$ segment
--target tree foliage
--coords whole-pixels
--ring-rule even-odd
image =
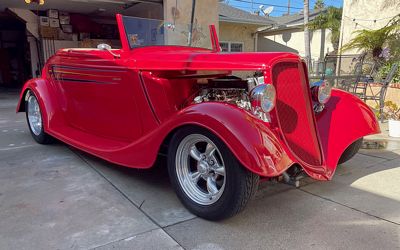
[[[323,11],[313,20],[309,22],[308,26],[311,30],[326,29],[330,30],[331,32],[331,42],[335,50],[336,51],[337,51],[339,43],[340,34],[340,30],[342,14],[342,8],[337,8],[332,6],[327,8],[327,9]]]
[[[314,10],[320,10],[324,9],[325,5],[324,0],[317,0],[314,5]]]

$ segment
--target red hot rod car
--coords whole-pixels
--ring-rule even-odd
[[[133,18],[117,15],[122,49],[112,49],[106,44],[99,45],[97,49],[62,49],[49,59],[44,67],[41,78],[29,80],[23,87],[17,112],[25,112],[32,137],[39,143],[49,143],[54,137],[79,149],[114,163],[133,168],[152,168],[159,153],[166,149],[170,179],[179,199],[193,213],[204,218],[215,220],[232,216],[241,210],[256,190],[259,179],[293,175],[303,172],[318,180],[331,180],[338,164],[348,160],[359,150],[363,136],[380,132],[374,113],[356,97],[340,90],[334,89],[324,82],[309,86],[306,65],[297,55],[289,53],[221,53],[215,29],[210,25],[211,49],[198,48],[187,46],[161,46],[167,29],[170,35],[177,31],[173,25],[154,20]],[[249,77],[238,77],[245,72],[256,72]]]

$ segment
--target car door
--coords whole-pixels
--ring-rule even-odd
[[[117,141],[124,141],[128,142],[137,139],[142,133],[142,127],[140,121],[137,105],[135,101],[135,95],[134,86],[137,81],[132,73],[128,68],[124,66],[121,59],[114,56],[109,51],[97,50],[70,50],[62,54],[58,64],[53,66],[53,71],[55,74],[64,98],[64,110],[66,123],[71,128],[92,135]]]

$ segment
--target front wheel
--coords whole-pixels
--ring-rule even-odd
[[[338,162],[338,164],[341,164],[346,162],[352,158],[358,152],[362,145],[363,139],[364,138],[361,138],[351,144],[343,153]]]
[[[241,211],[257,190],[259,176],[249,171],[242,166],[223,142],[213,134],[207,130],[195,127],[185,127],[177,132],[173,137],[169,146],[168,161],[168,169],[172,185],[182,203],[194,214],[206,219],[213,220],[218,220],[230,217]]]
[[[52,142],[53,138],[49,135],[45,133],[43,126],[43,122],[42,115],[39,103],[36,97],[33,93],[29,91],[27,94],[27,100],[25,103],[25,108],[27,121],[31,134],[35,141],[41,144],[48,144]]]

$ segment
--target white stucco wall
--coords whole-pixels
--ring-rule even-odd
[[[180,45],[187,45],[189,25],[191,20],[192,1],[186,0],[164,0],[164,21],[175,25],[176,26],[175,30],[170,30],[166,29],[165,33],[167,44]],[[198,47],[204,47],[211,48],[211,42],[209,34],[209,25],[214,24],[218,32],[218,0],[202,0],[196,2],[194,23],[193,44],[191,45]]]
[[[255,43],[253,34],[255,33],[257,28],[261,26],[257,25],[247,24],[232,23],[226,22],[220,22],[220,27],[219,38],[220,42],[236,42],[243,43],[243,51],[246,52],[251,52],[255,51],[254,47]]]
[[[349,42],[355,36],[353,32],[357,30],[367,29],[371,29],[373,30],[378,29],[386,25],[389,20],[396,15],[400,14],[400,0],[373,0],[375,1],[367,0],[344,0],[343,5],[343,9],[342,26],[340,42],[339,47]],[[356,53],[358,50],[350,50],[345,53]],[[372,21],[376,19],[376,22]]]
[[[301,29],[287,29],[289,30],[281,31],[271,32],[265,35],[264,34],[265,42],[267,44],[263,44],[263,47],[268,49],[268,43],[268,39],[275,42],[289,47],[295,50],[297,50],[300,56],[304,56],[305,54],[304,31]],[[320,58],[321,50],[321,38],[322,30],[311,31],[311,56],[313,60],[317,60]],[[322,57],[327,53],[333,51],[333,46],[330,40],[331,33],[328,29],[325,32],[325,45]],[[270,46],[273,46],[272,42]],[[271,51],[274,49],[271,47]]]

